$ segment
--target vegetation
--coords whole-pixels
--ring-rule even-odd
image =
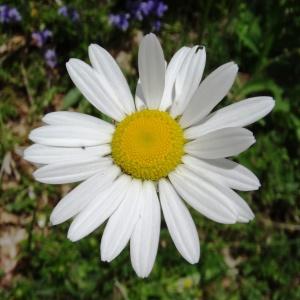
[[[11,18],[3,17],[8,8],[0,5],[0,159],[1,163],[0,182],[0,230],[1,234],[0,299],[150,299],[216,299],[221,300],[300,299],[299,277],[300,263],[299,213],[300,167],[300,105],[299,101],[300,87],[300,2],[292,0],[212,1],[165,1],[167,7],[162,16],[152,13],[140,20],[131,16],[128,26],[116,26],[116,19],[110,23],[112,14],[127,14],[130,8],[122,1],[91,1],[77,0],[65,2],[67,9],[62,10],[62,1],[14,0],[5,4],[17,10]],[[50,111],[74,110],[99,116],[98,112],[84,99],[74,87],[65,69],[65,63],[71,56],[87,60],[87,46],[94,41],[106,48],[116,57],[127,77],[134,93],[137,76],[137,49],[142,33],[157,30],[167,59],[182,45],[202,44],[207,48],[206,74],[227,61],[235,60],[241,68],[233,90],[220,106],[257,95],[273,95],[277,104],[271,114],[250,128],[255,132],[257,143],[237,160],[254,171],[261,180],[262,186],[259,191],[243,194],[257,216],[250,224],[226,225],[217,224],[193,212],[201,242],[201,259],[199,264],[190,265],[179,256],[163,223],[158,255],[155,266],[149,278],[142,280],[137,277],[131,267],[128,249],[110,264],[102,263],[99,256],[99,243],[103,227],[80,242],[72,243],[66,237],[68,224],[52,228],[49,222],[49,215],[54,206],[72,186],[51,186],[35,182],[31,174],[35,168],[21,158],[22,150],[29,145],[28,132],[40,124],[42,115]]]

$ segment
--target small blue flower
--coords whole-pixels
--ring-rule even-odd
[[[0,22],[3,23],[7,22],[6,19],[7,21],[8,13],[7,15],[8,10],[8,6],[6,5],[0,5]]]
[[[44,58],[47,65],[48,66],[53,69],[54,68],[57,66],[57,58],[56,51],[53,49],[47,49],[44,54]]]
[[[147,21],[151,24],[154,31],[159,31],[162,25],[160,20],[164,15],[168,8],[164,1],[156,0],[126,0],[126,12],[122,12],[115,14],[111,14],[109,18],[111,24],[124,31],[128,29],[129,25],[129,19],[133,19],[140,21]]]
[[[129,22],[128,20],[130,19],[130,15],[126,13],[121,13],[119,14],[110,14],[109,19],[110,23],[123,31],[125,31],[127,30],[129,26]]]
[[[80,17],[80,16],[77,10],[73,8],[71,8],[67,6],[63,6],[58,9],[58,14],[65,17],[70,19],[73,22],[75,22],[79,21]]]
[[[164,14],[168,9],[168,7],[164,2],[160,1],[159,1],[156,7],[156,13],[158,17],[162,17]]]
[[[5,5],[0,5],[0,23],[14,23],[19,22],[22,20],[22,16],[21,15],[17,9],[4,4]]]
[[[43,31],[39,31],[33,32],[31,36],[34,44],[38,47],[40,48],[44,46],[47,42],[53,35],[52,31],[51,31],[47,29]]]
[[[63,6],[58,9],[58,14],[64,16],[64,17],[68,17],[68,10],[67,6]]]
[[[143,16],[147,16],[152,12],[155,5],[155,2],[151,0],[147,1],[144,1],[139,4],[139,7],[142,12],[145,15]]]
[[[8,13],[9,19],[10,17],[11,22],[17,22],[21,21],[22,18],[19,12],[16,8],[11,8]]]

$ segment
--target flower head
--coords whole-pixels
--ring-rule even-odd
[[[47,29],[46,30],[33,32],[31,36],[33,42],[37,47],[42,48],[53,35],[52,31],[51,31]]]
[[[132,15],[136,17],[138,20],[142,20],[145,17],[147,17],[151,15],[157,17],[162,17],[166,11],[167,11],[168,7],[163,1],[155,0],[148,0],[144,1],[127,1],[127,5],[128,9]]]
[[[129,25],[129,23],[130,15],[126,13],[121,13],[119,14],[110,14],[109,19],[110,23],[123,31],[125,31],[128,29]]]
[[[0,6],[0,23],[13,23],[20,22],[22,19],[22,17],[17,9],[13,7],[11,7],[5,4],[1,5]]]
[[[80,16],[77,10],[73,8],[71,8],[67,6],[63,6],[58,9],[58,14],[65,17],[70,19],[73,22],[79,21],[80,17]]]
[[[126,0],[126,12],[123,12],[115,14],[111,14],[109,18],[111,24],[120,29],[126,31],[130,25],[129,23],[129,19],[141,21],[149,19],[153,31],[159,31],[161,27],[161,19],[164,15],[168,7],[163,1],[155,0],[147,0],[143,1],[139,0]]]
[[[110,261],[117,257],[129,242],[132,266],[140,278],[148,276],[153,266],[158,248],[162,210],[164,218],[176,248],[189,263],[197,263],[200,257],[200,245],[196,227],[185,202],[208,218],[219,223],[229,224],[252,221],[254,215],[249,206],[234,190],[246,191],[259,189],[260,183],[256,176],[249,170],[228,158],[239,154],[255,142],[252,132],[243,128],[268,114],[274,106],[274,100],[270,97],[257,97],[238,102],[213,112],[214,107],[225,97],[234,82],[238,69],[235,63],[229,62],[216,69],[201,82],[206,58],[205,48],[197,46],[178,49],[166,68],[164,55],[159,42],[154,33],[145,36],[141,43],[138,56],[139,78],[134,99],[120,69],[110,54],[100,46],[92,44],[88,49],[91,66],[78,59],[70,59],[66,66],[72,80],[89,102],[102,112],[116,121],[115,125],[91,116],[74,112],[55,112],[45,115],[43,120],[46,125],[33,130],[29,137],[36,144],[28,148],[24,155],[26,160],[43,165],[34,173],[35,179],[43,183],[60,184],[83,181],[57,204],[49,219],[56,225],[74,217],[68,233],[69,240],[76,241],[88,235],[108,219],[101,241],[101,260]]]
[[[152,11],[155,5],[155,2],[151,0],[147,1],[143,1],[138,3],[137,4],[136,10],[142,12],[140,13],[144,15],[144,16],[148,16]]]
[[[68,7],[67,6],[63,6],[58,9],[58,14],[65,17],[68,17]]]
[[[157,4],[156,9],[156,13],[158,17],[162,17],[168,9],[168,7],[164,2],[160,1]]]
[[[57,66],[57,58],[56,51],[53,49],[47,49],[44,54],[44,58],[47,65],[48,66],[53,69],[54,68]]]

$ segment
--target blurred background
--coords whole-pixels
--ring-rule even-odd
[[[1,249],[0,272],[0,299],[207,299],[254,299],[300,299],[300,223],[299,206],[300,174],[299,169],[300,111],[300,1],[294,0],[168,1],[164,0],[88,1],[81,0],[67,1],[38,1],[14,0],[1,2],[0,7],[0,202],[0,245]],[[256,214],[256,219],[249,224],[225,225],[217,224],[192,211],[200,235],[202,255],[199,264],[190,265],[181,258],[174,246],[163,221],[158,255],[155,266],[149,278],[142,280],[137,277],[131,267],[128,249],[110,264],[100,262],[99,244],[103,227],[88,237],[74,244],[66,238],[68,224],[52,228],[49,223],[50,212],[61,197],[71,189],[72,185],[54,186],[37,183],[32,177],[34,167],[21,158],[24,148],[29,145],[28,134],[31,129],[40,125],[42,115],[50,111],[74,110],[102,117],[75,89],[65,69],[65,63],[71,56],[88,61],[87,48],[90,43],[97,43],[110,51],[126,75],[134,93],[137,76],[137,51],[142,35],[151,31],[160,37],[167,61],[180,46],[198,44],[205,45],[207,49],[206,74],[226,62],[234,59],[240,67],[239,75],[231,92],[221,105],[233,103],[247,97],[259,95],[272,95],[277,102],[273,113],[249,128],[255,132],[257,143],[237,160],[247,166],[260,178],[262,185],[260,191],[241,193]]]

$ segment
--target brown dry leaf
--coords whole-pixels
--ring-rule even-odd
[[[73,189],[73,186],[70,184],[65,184],[60,186],[61,194],[63,196],[64,196],[68,193]]]
[[[64,101],[63,103],[64,94],[56,94],[55,96],[54,94],[53,101],[52,99],[51,103],[53,106],[53,111],[60,110],[64,109],[63,108],[63,105]]]
[[[10,129],[10,130],[14,135],[23,138],[21,139],[26,139],[28,134],[29,128],[27,121],[25,119],[21,119],[18,123],[9,123],[8,125]]]
[[[32,215],[18,215],[10,213],[0,208],[0,225],[25,225],[29,224],[32,220]]]
[[[0,46],[0,56],[2,56],[8,53],[14,52],[16,51],[25,45],[26,41],[25,37],[20,35],[16,35],[9,39],[7,42]]]
[[[18,111],[18,115],[22,118],[22,117],[26,119],[29,113],[29,106],[26,100],[27,99],[22,99],[22,100],[21,102],[19,98],[17,102],[16,100],[15,103],[12,103],[17,107]]]
[[[8,176],[3,176],[4,179],[1,186],[2,191],[5,191],[16,188],[19,185],[18,182],[14,181],[10,181],[7,177]]]
[[[197,43],[197,42],[199,38],[199,36],[197,32],[191,31],[188,33],[189,38],[193,43]]]
[[[15,215],[7,212],[0,208],[0,225],[5,224],[14,224],[14,225],[19,223],[19,219],[18,216]]]
[[[14,150],[15,154],[19,156],[21,158],[23,157],[24,151],[27,147],[16,145],[15,144]]]
[[[139,46],[143,38],[143,32],[139,30],[134,30],[133,43],[137,46]]]
[[[0,267],[4,272],[6,274],[10,272],[14,269],[17,264],[17,258],[19,251],[19,246],[20,242],[27,238],[27,233],[25,229],[20,227],[14,227],[10,226],[7,228],[5,228],[5,231],[1,232],[0,243]]]
[[[5,155],[1,165],[0,172],[0,180],[4,175],[11,176],[13,175],[16,181],[19,181],[20,179],[20,173],[18,172],[17,163],[14,158],[11,152],[9,150]]]
[[[129,53],[124,51],[120,51],[116,57],[116,60],[120,66],[123,71],[128,74],[135,75],[135,70],[132,66],[132,55]]]
[[[246,84],[250,79],[250,75],[247,73],[245,73],[239,72],[239,76],[238,78],[241,84],[242,85]]]
[[[11,152],[7,152],[4,156],[1,166],[0,173],[0,178],[2,178],[3,174],[11,175],[12,173],[11,165],[12,159]]]
[[[113,292],[113,296],[112,299],[115,300],[120,300],[122,299],[127,300],[129,299],[128,295],[128,291],[127,290],[126,285],[125,285],[118,281],[116,281],[115,284]]]
[[[230,250],[228,247],[225,247],[222,251],[225,263],[226,263],[229,268],[235,269],[243,260],[243,259],[244,258],[240,257],[235,258],[231,255]]]

